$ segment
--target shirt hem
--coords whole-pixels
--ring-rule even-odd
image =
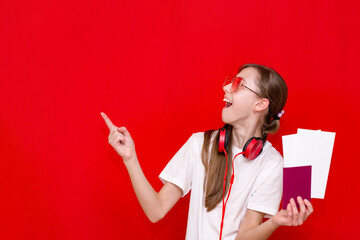
[[[266,215],[263,217],[270,218],[272,216],[277,215],[275,214],[279,211],[278,210],[270,209],[257,206],[248,206],[247,208],[252,210],[264,213]]]
[[[160,180],[165,184],[165,182],[169,182],[174,184],[180,188],[182,189],[183,193],[181,197],[183,197],[191,190],[189,189],[185,189],[185,184],[180,180],[176,178],[170,177],[170,176],[163,173],[159,175]]]

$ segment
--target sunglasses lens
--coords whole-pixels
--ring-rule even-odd
[[[236,91],[237,90],[242,79],[239,77],[235,77],[232,82],[231,89],[230,87],[230,92],[232,92],[232,93]]]
[[[229,84],[231,84],[233,77],[230,75],[228,75],[223,84],[223,87]]]

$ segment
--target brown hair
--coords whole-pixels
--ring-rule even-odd
[[[224,154],[218,152],[219,136],[219,131],[209,130],[204,133],[204,141],[201,155],[205,170],[204,188],[205,194],[205,206],[208,212],[212,210],[221,202],[223,195],[223,181],[225,173],[226,163],[226,158]],[[257,64],[246,64],[240,67],[239,72],[248,67],[252,67],[256,69],[258,73],[257,82],[261,95],[265,98],[269,99],[269,105],[267,114],[264,117],[264,123],[262,129],[262,135],[263,139],[266,139],[267,133],[273,134],[277,132],[280,126],[279,120],[273,120],[272,117],[280,112],[283,108],[287,99],[287,86],[283,78],[273,69]],[[228,156],[228,173],[232,172],[232,153],[231,147],[229,147],[227,152]],[[233,146],[232,145],[232,125],[225,125],[226,130],[229,131],[230,135],[228,146]],[[226,179],[225,195],[227,193],[230,183],[231,174],[227,174]],[[212,143],[211,151],[209,154],[210,143]]]

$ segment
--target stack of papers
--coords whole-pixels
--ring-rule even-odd
[[[284,184],[283,207],[285,210],[291,196],[296,200],[297,195],[310,200],[303,195],[308,195],[306,192],[310,192],[311,198],[317,198],[324,199],[331,159],[335,137],[335,133],[316,130],[318,131],[302,129],[298,129],[297,134],[282,136],[284,161]]]

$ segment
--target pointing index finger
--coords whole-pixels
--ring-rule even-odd
[[[112,130],[114,126],[114,125],[111,121],[107,116],[105,113],[101,112],[101,115],[105,121],[105,122],[107,125],[110,131],[111,130]]]

